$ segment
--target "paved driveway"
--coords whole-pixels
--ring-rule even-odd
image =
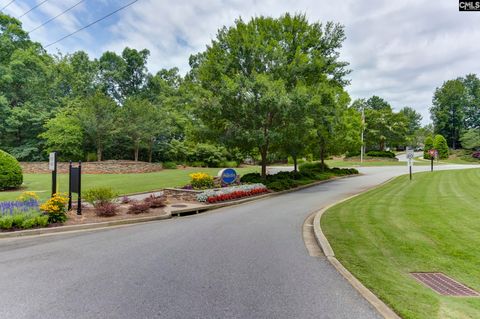
[[[324,257],[309,257],[302,238],[302,223],[311,212],[345,197],[364,190],[399,174],[406,173],[406,167],[363,168],[365,175],[334,181],[285,195],[257,201],[200,215],[106,230],[30,238],[0,239],[0,318],[321,318],[380,318],[375,311],[334,269]],[[417,171],[429,167],[415,167]]]

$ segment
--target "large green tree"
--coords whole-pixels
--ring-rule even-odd
[[[449,145],[454,149],[459,145],[460,134],[464,128],[466,99],[466,90],[464,85],[460,79],[445,81],[441,87],[436,89],[432,103],[433,105],[430,110],[436,133],[443,135],[446,139]]]
[[[205,124],[227,143],[241,149],[247,153],[256,148],[261,158],[262,176],[266,176],[266,169],[268,154],[282,139],[287,130],[282,130],[282,125],[287,117],[292,106],[291,93],[299,85],[314,87],[323,82],[341,86],[347,83],[344,77],[348,74],[347,63],[339,61],[339,49],[345,37],[343,27],[333,23],[322,24],[318,23],[309,23],[305,16],[286,14],[280,18],[256,17],[247,22],[239,18],[232,27],[220,29],[216,37],[206,51],[191,58],[192,71],[190,76],[202,86],[206,93],[205,103],[201,105],[199,115]]]

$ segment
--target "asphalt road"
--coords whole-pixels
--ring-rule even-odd
[[[309,257],[302,238],[302,225],[308,215],[324,206],[378,184],[396,175],[406,173],[406,167],[370,167],[362,170],[366,175],[334,181],[292,193],[198,215],[113,229],[69,234],[0,240],[0,318],[274,318],[380,318],[375,311],[334,269],[324,257]],[[429,167],[416,167],[415,170],[425,170]],[[442,169],[454,167],[445,165]]]

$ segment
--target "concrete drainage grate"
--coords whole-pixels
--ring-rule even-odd
[[[448,296],[471,297],[479,297],[480,293],[462,284],[447,276],[442,273],[429,272],[417,272],[415,273],[411,273],[413,277],[428,287],[432,289],[438,293],[442,295]]]

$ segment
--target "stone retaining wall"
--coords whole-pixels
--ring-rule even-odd
[[[91,174],[118,174],[141,173],[157,172],[162,170],[162,165],[159,163],[154,163],[119,160],[108,160],[110,161],[94,162],[86,162],[82,163],[82,173]],[[21,162],[20,164],[24,173],[51,173],[48,169],[48,162]],[[68,163],[64,162],[59,162],[57,167],[58,173],[68,173]],[[75,163],[73,164],[76,166],[79,164]]]

